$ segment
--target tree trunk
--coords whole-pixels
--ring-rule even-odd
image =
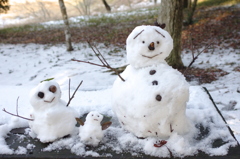
[[[192,5],[189,9],[188,18],[187,17],[188,24],[192,24],[193,22],[193,16],[197,6],[197,0],[194,0]]]
[[[108,12],[111,12],[111,8],[106,1],[107,0],[102,0],[103,3],[105,7]]]
[[[181,55],[181,37],[183,18],[183,0],[161,0],[159,16],[158,17],[158,22],[161,23],[165,23],[166,25],[166,30],[169,32],[173,39],[174,45],[172,52],[166,60],[170,66],[171,65],[174,68],[180,69],[184,67],[182,62]]]
[[[63,0],[59,0],[60,9],[62,14],[63,19],[65,27],[65,37],[67,49],[67,51],[72,51],[73,49],[71,42],[71,37],[69,24],[66,8]]]
[[[157,0],[154,0],[154,4],[156,5],[157,4]]]

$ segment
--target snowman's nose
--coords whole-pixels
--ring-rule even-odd
[[[155,50],[154,43],[155,42],[151,42],[149,46],[148,45],[149,50]]]
[[[53,93],[55,93],[57,89],[56,86],[52,85],[49,87],[49,91]]]

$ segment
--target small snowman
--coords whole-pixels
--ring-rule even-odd
[[[189,85],[182,74],[168,65],[165,60],[169,55],[173,47],[173,41],[168,32],[157,26],[151,26],[143,25],[135,28],[128,37],[126,41],[127,57],[129,64],[125,70],[121,75],[125,81],[123,81],[119,78],[117,78],[113,85],[112,102],[112,108],[123,128],[140,138],[152,137],[168,138],[173,131],[181,135],[189,131],[190,124],[185,114],[186,108],[186,103],[189,98]]]
[[[48,142],[52,142],[57,139],[73,133],[75,128],[76,122],[75,118],[79,115],[75,110],[71,108],[66,106],[66,102],[60,99],[61,97],[61,92],[60,87],[58,83],[54,81],[44,81],[31,91],[30,96],[30,102],[32,106],[32,110],[30,115],[33,120],[28,123],[31,129],[33,136],[37,137],[40,141],[44,143]]]
[[[111,122],[108,122],[104,124],[101,124],[101,122],[103,119],[103,115],[96,111],[90,111],[86,117],[86,121],[83,123],[84,122],[78,122],[83,126],[80,126],[79,131],[80,141],[87,145],[93,146],[97,146],[102,139],[104,135],[103,130],[107,129],[111,124]],[[79,119],[77,120],[79,121]]]

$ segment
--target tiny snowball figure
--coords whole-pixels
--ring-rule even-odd
[[[107,124],[101,125],[101,121],[103,120],[103,115],[102,115],[96,111],[92,111],[90,112],[89,112],[84,123],[83,122],[79,122],[81,126],[80,125],[79,131],[80,141],[87,145],[96,146],[97,146],[102,139],[104,134],[103,131],[104,130],[111,125],[111,122],[108,122],[108,125],[105,127],[103,126]],[[80,121],[82,120],[78,119],[76,120]]]
[[[125,81],[123,81],[119,78],[117,78],[113,85],[112,102],[112,108],[123,128],[131,132],[138,137],[142,138],[153,136],[162,138],[166,138],[170,136],[172,132],[183,134],[189,131],[190,124],[185,114],[186,108],[186,103],[189,97],[189,85],[182,74],[168,65],[165,60],[169,55],[173,47],[173,41],[168,32],[157,26],[150,26],[144,25],[137,27],[131,32],[126,41],[127,57],[129,64],[125,70],[121,75]]]
[[[29,122],[29,125],[33,134],[43,143],[51,142],[57,139],[73,133],[75,128],[76,122],[75,118],[78,117],[78,113],[72,108],[66,106],[66,102],[60,99],[61,97],[61,91],[58,83],[54,81],[44,81],[31,91],[30,96],[30,102],[32,106],[32,110],[30,115],[33,120]]]

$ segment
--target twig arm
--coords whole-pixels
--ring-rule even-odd
[[[75,59],[70,59],[73,61],[79,62],[86,63],[93,65],[99,66],[102,67],[106,67],[106,66],[94,63],[88,61],[84,61]]]
[[[72,96],[69,100],[66,106],[68,107],[71,101],[74,97],[74,96],[81,85],[83,81],[82,80],[74,92]]]
[[[9,112],[5,110],[5,108],[3,108],[3,111],[7,113],[7,114],[11,114],[10,115],[18,117],[26,120],[33,121],[33,119],[28,118],[20,116],[17,114],[17,115]]]
[[[112,68],[112,69],[118,76],[124,83],[125,81],[125,80],[119,73],[116,69]]]
[[[98,49],[97,47],[92,45],[88,39],[87,41],[90,47],[93,51],[94,53],[102,64],[102,65],[94,63],[88,61],[84,61],[80,60],[72,59],[72,61],[82,62],[83,63],[87,63],[93,65],[107,68],[115,72],[124,83],[125,81],[121,76],[117,70],[111,67],[101,53]]]
[[[87,41],[89,45],[93,51],[94,53],[103,65],[108,65],[108,64],[104,58],[103,58],[101,53],[99,51],[95,46],[92,46],[92,45],[88,39]],[[97,53],[93,47],[94,47],[95,47],[98,52],[99,53]],[[101,56],[103,59],[103,60],[100,58]]]

